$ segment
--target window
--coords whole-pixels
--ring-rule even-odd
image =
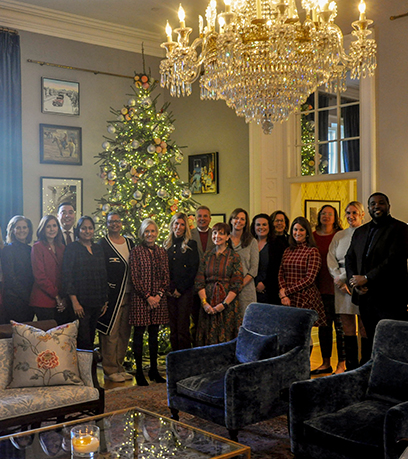
[[[347,80],[347,91],[335,94],[327,92],[322,88],[309,96],[305,104],[301,105],[301,110],[297,115],[296,144],[296,153],[300,161],[300,170],[297,175],[306,176],[329,174],[336,174],[360,171],[360,153],[359,84],[358,80]]]

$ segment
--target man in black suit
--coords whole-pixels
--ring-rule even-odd
[[[67,245],[75,240],[74,230],[74,226],[76,218],[76,214],[75,210],[73,206],[70,202],[62,202],[58,208],[58,217],[63,235],[63,241],[65,245]]]
[[[368,347],[371,353],[373,339],[376,325],[382,319],[407,320],[407,310],[408,284],[407,267],[408,245],[408,225],[403,222],[391,217],[389,199],[385,194],[377,192],[371,195],[368,201],[368,208],[372,221],[355,230],[349,249],[346,255],[346,269],[348,281],[353,291],[353,302],[359,305],[361,317],[367,333]]]

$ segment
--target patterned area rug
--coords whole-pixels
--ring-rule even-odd
[[[290,450],[290,446],[286,416],[281,416],[274,419],[249,426],[243,429],[239,433],[239,442],[251,447],[251,458],[260,459],[290,459],[294,457]],[[170,418],[170,414],[167,404],[166,384],[162,384],[150,383],[149,387],[114,388],[106,391],[105,412],[136,406]],[[180,421],[184,423],[221,436],[228,438],[228,431],[223,427],[210,422],[185,413],[180,412]]]

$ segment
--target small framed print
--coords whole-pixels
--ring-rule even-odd
[[[77,82],[42,77],[41,81],[42,87],[42,112],[44,113],[74,116],[79,116],[80,105],[79,104],[79,83]]]
[[[60,126],[56,125],[40,124],[40,163],[47,164],[74,165],[82,165],[82,131],[80,127]]]
[[[222,214],[211,214],[211,227],[215,225],[217,223],[225,223],[226,221],[226,214],[224,213],[220,213]]]
[[[305,204],[304,215],[309,221],[313,230],[314,230],[318,222],[318,213],[321,208],[325,205],[329,205],[333,207],[337,210],[339,217],[340,215],[341,205],[341,201],[339,200],[328,201],[322,200],[305,200]]]
[[[192,194],[215,194],[219,193],[218,161],[218,152],[210,153],[195,155],[191,155],[188,157],[189,163],[188,162],[189,170],[189,183]]]
[[[76,211],[77,216],[82,216],[82,198],[83,194],[82,189],[82,179],[74,178],[41,177],[41,217],[50,214],[56,215],[60,204],[64,202],[70,202]]]

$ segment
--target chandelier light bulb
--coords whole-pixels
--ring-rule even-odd
[[[178,16],[180,23],[180,28],[185,28],[185,12],[181,4],[181,2],[179,8],[178,12]]]
[[[166,29],[167,41],[171,43],[172,41],[172,29],[168,21],[167,20]]]
[[[220,16],[218,16],[218,20],[220,28],[220,33],[225,25],[225,21],[224,17]]]
[[[361,0],[361,1],[359,5],[360,18],[359,16],[360,21],[365,21],[366,19],[366,15],[365,13],[366,9],[366,5],[364,1],[365,0]]]
[[[203,24],[203,18],[200,14],[199,16],[199,33],[200,37],[202,36],[204,27]]]

